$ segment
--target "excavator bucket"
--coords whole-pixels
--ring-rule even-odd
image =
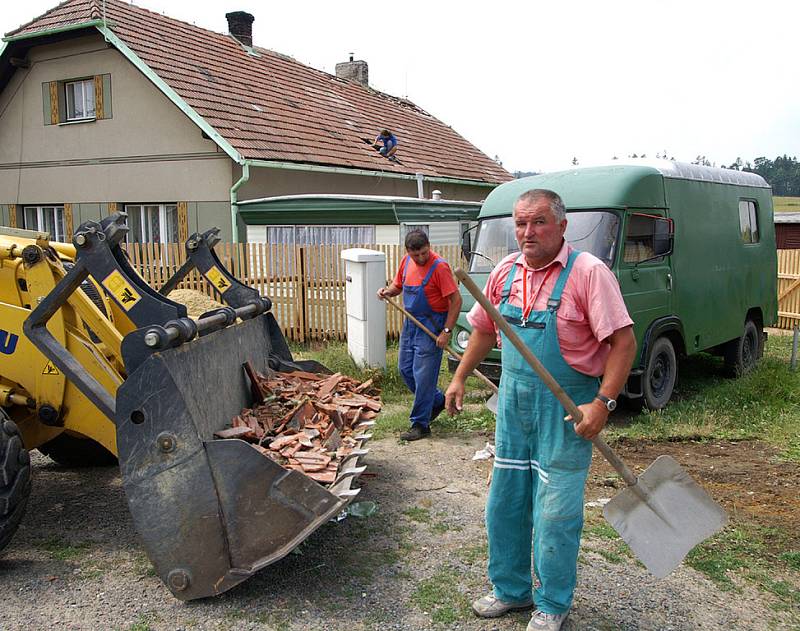
[[[241,366],[248,361],[259,371],[266,372],[271,348],[269,313],[175,347],[152,354],[132,370],[118,392],[115,418],[120,465],[130,510],[148,555],[161,577],[176,597],[185,600],[219,594],[244,580],[258,570],[284,556],[326,521],[339,514],[358,491],[351,488],[358,466],[358,456],[347,461],[334,484],[327,489],[298,471],[286,470],[242,440],[214,440],[214,432],[223,429],[242,408],[251,405],[249,388]],[[360,450],[367,437],[357,438]]]
[[[352,486],[364,468],[358,464],[370,435],[358,433],[373,423],[354,426],[355,448],[341,460],[334,481],[325,487],[298,471],[283,468],[248,443],[237,439],[214,439],[215,432],[225,429],[243,408],[253,406],[252,389],[244,365],[269,376],[271,370],[331,372],[316,362],[295,361],[270,310],[271,302],[233,278],[215,257],[207,265],[196,256],[200,271],[222,282],[222,296],[229,306],[209,312],[196,321],[185,317],[185,309],[149,288],[128,263],[118,246],[125,235],[124,215],[116,215],[100,223],[86,222],[76,232],[77,261],[23,323],[26,336],[115,425],[117,453],[129,508],[147,554],[164,582],[178,599],[187,600],[220,594],[288,553],[329,519],[340,514],[360,490]],[[81,364],[49,331],[46,324],[91,274],[137,327],[122,338],[120,350],[126,378],[113,393],[100,385],[96,366]]]

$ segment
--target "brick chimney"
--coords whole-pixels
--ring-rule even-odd
[[[368,63],[362,60],[354,60],[353,53],[350,53],[349,61],[345,62],[337,63],[335,67],[336,76],[341,79],[355,81],[366,87],[368,86]]]
[[[225,15],[228,21],[228,29],[230,34],[244,45],[248,47],[252,47],[252,24],[254,20],[253,15],[243,11],[229,12]]]

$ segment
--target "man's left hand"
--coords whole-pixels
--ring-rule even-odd
[[[601,401],[595,399],[591,402],[578,406],[583,416],[581,422],[574,425],[574,429],[577,434],[590,441],[601,432],[607,422],[609,411]],[[565,417],[565,421],[572,421],[571,415]]]
[[[445,349],[449,342],[450,334],[443,331],[436,337],[436,343],[437,347],[441,349]]]

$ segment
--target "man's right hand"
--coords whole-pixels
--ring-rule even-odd
[[[454,378],[448,387],[445,394],[445,406],[447,411],[450,416],[454,416],[462,411],[463,407],[463,399],[465,391],[465,382]]]

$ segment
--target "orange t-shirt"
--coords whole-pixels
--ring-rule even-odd
[[[440,312],[447,312],[449,305],[448,297],[459,290],[457,286],[448,263],[437,254],[431,250],[429,259],[425,265],[421,267],[407,256],[402,260],[393,282],[398,287],[403,287],[403,271],[406,259],[408,259],[405,284],[411,286],[420,286],[422,282],[436,259],[441,259],[424,289],[425,295],[433,311]]]

